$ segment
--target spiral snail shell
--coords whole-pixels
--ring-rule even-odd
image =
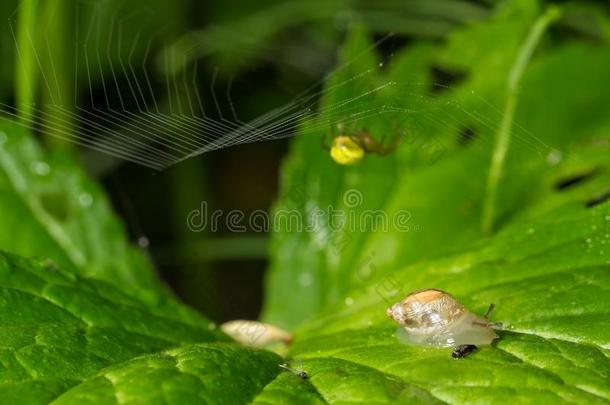
[[[454,357],[461,357],[473,350],[479,345],[489,345],[498,337],[494,330],[501,324],[492,323],[484,316],[480,316],[472,313],[452,296],[444,291],[436,289],[426,289],[412,292],[404,299],[388,308],[387,314],[402,326],[396,331],[400,342],[423,346],[442,347],[455,347]],[[466,350],[463,346],[471,346],[470,350]],[[490,306],[489,313],[494,306]]]

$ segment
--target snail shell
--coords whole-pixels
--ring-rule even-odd
[[[246,320],[232,320],[221,325],[221,330],[235,340],[247,346],[253,347],[262,348],[275,343],[280,343],[289,344],[292,340],[292,335],[288,332],[276,326],[269,324],[256,321]]]
[[[424,346],[451,347],[467,344],[472,345],[489,345],[498,337],[486,318],[472,313],[448,293],[437,289],[427,289],[413,292],[403,300],[388,308],[387,314],[401,325],[397,333],[401,342]]]

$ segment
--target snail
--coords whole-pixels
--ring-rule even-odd
[[[232,320],[221,325],[221,330],[228,335],[237,341],[247,346],[261,348],[277,343],[290,344],[292,340],[292,335],[288,332],[276,326],[269,324],[256,321],[246,320]]]
[[[466,356],[476,350],[477,346],[491,344],[498,336],[493,329],[500,329],[502,324],[491,322],[487,319],[494,307],[492,303],[484,316],[480,316],[471,312],[448,293],[437,289],[426,289],[412,292],[404,299],[388,308],[387,314],[402,326],[397,331],[400,341],[420,346],[443,347],[453,347],[452,357],[459,358]]]

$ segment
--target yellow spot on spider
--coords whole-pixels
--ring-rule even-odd
[[[342,135],[334,138],[332,142],[330,153],[332,158],[338,163],[344,165],[353,165],[359,163],[364,158],[365,152],[362,145],[349,136]]]

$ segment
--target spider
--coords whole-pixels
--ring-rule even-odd
[[[364,130],[357,132],[351,134],[344,130],[343,124],[338,124],[338,135],[334,136],[330,145],[326,144],[326,137],[322,137],[322,147],[329,152],[332,159],[339,164],[344,165],[353,165],[357,164],[364,158],[366,154],[375,154],[381,156],[386,155],[394,151],[397,147],[401,138],[400,133],[396,132],[392,139],[388,144],[384,144],[384,137],[379,141],[372,137],[368,131]]]

